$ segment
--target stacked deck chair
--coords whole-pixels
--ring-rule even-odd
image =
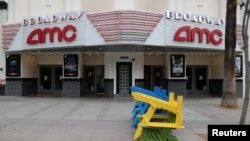
[[[176,137],[172,134],[172,130],[179,128],[184,128],[182,121],[182,117],[183,97],[178,95],[176,102],[175,100],[174,93],[170,93],[168,97],[164,97],[168,99],[163,99],[164,95],[160,95],[162,90],[157,87],[154,88],[154,92],[140,88],[136,87],[131,87],[132,96],[136,102],[132,114],[132,118],[136,113],[137,120],[135,123],[134,119],[131,121],[134,122],[132,125],[135,129],[134,140],[139,141],[178,141]]]
[[[134,128],[137,128],[137,125],[140,120],[142,115],[145,114],[149,106],[149,104],[144,102],[138,101],[136,101],[134,107],[132,111],[132,125],[130,125]],[[161,87],[157,87],[157,86],[154,87],[154,91],[152,91],[138,87],[134,86],[133,86],[129,89],[131,89],[131,92],[140,92],[146,95],[148,95],[162,99],[167,101],[168,99],[168,94],[166,89],[161,89]],[[166,113],[168,112],[161,109],[157,109],[156,113],[154,114],[168,114]]]

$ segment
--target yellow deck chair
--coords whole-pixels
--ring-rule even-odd
[[[183,102],[183,98],[182,96],[178,96],[177,99],[177,101],[174,100],[174,93],[170,93],[169,97],[169,101],[165,101],[161,99],[157,98],[138,92],[132,92],[132,95],[135,100],[143,102],[150,104],[150,106],[146,113],[143,115],[141,120],[137,127],[134,135],[134,139],[136,140],[141,136],[143,129],[143,127],[164,128],[169,128],[173,129],[180,128],[184,128],[182,120],[183,120],[182,114]],[[155,115],[155,111],[158,109],[161,109],[166,110],[172,114],[176,115],[175,116],[175,121],[173,122],[169,122],[167,119],[169,118],[165,115]],[[154,119],[159,119],[157,120],[152,120]]]

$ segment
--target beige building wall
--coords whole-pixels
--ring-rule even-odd
[[[82,65],[104,65],[104,55],[98,55],[100,56],[96,55],[95,54],[94,52],[92,56],[84,55],[82,55]]]
[[[38,56],[37,57],[37,64],[40,65],[62,65],[63,63],[63,58],[62,54],[61,56],[56,56],[44,55],[40,55]]]
[[[118,2],[128,2],[122,9],[130,9],[146,11],[156,12],[160,13],[167,9],[181,12],[185,12],[189,13],[207,15],[217,17],[225,17],[226,9],[226,0],[8,0],[8,23],[14,23],[21,22],[23,18],[35,16],[39,16],[48,14],[53,13],[57,13],[65,11],[77,10],[81,9],[86,10],[90,13],[95,12],[100,12],[114,10],[119,8],[121,3]],[[221,59],[221,56],[215,56],[208,58],[207,56],[204,61],[203,57],[195,56],[186,56],[187,60],[185,61],[190,63],[186,65],[205,64],[209,64],[218,68],[223,62],[218,63],[217,60]],[[159,57],[148,56],[144,55],[145,62],[144,60],[145,65],[167,65],[168,61],[168,56],[157,56]],[[38,64],[42,64],[50,62],[52,64],[58,64],[62,63],[61,57],[58,57],[52,61],[46,61],[51,58],[39,56],[37,60]],[[211,67],[209,70],[211,78],[222,78],[222,70],[218,71],[218,69],[213,70]],[[0,70],[0,78],[5,76],[5,72]],[[0,67],[5,66],[5,62],[1,61],[0,63]],[[1,48],[0,52],[1,58],[4,56]],[[238,16],[237,22],[240,23],[240,16]],[[85,62],[83,58],[83,65]],[[199,62],[195,61],[199,59]],[[51,56],[53,58],[57,57]],[[219,59],[213,59],[218,58]]]
[[[197,54],[193,55],[188,55],[184,56],[186,57],[186,66],[191,65],[191,66],[200,65],[207,66],[208,68],[208,78],[212,77],[211,76],[211,72],[210,74],[211,68],[210,70],[211,64],[211,57],[213,56],[209,56],[206,54]]]
[[[144,65],[165,65],[166,63],[166,59],[165,55],[161,55],[157,56],[154,55],[150,56],[146,54],[144,57]]]
[[[158,55],[160,56],[155,55],[155,52],[151,57],[151,55],[149,56],[147,52],[144,56],[144,65],[160,66],[164,66],[164,78],[168,78],[168,68],[169,56],[166,52],[166,55],[165,53],[162,55]]]
[[[211,76],[210,80],[211,79],[223,79],[224,77],[224,54],[222,53],[223,54],[214,55],[211,59],[211,67],[213,68],[210,68]]]
[[[167,4],[167,0],[136,0],[134,1],[135,9],[138,10],[146,11],[157,12],[163,12],[166,8]]]
[[[38,72],[37,57],[34,55],[32,55],[27,53],[23,53],[21,56],[22,59],[20,60],[22,61],[21,64],[21,76],[27,78],[33,78],[38,76]]]
[[[101,0],[103,1],[97,0],[82,0],[81,5],[82,5],[82,9],[85,10],[87,10],[89,12],[101,12],[105,11],[114,10],[114,0],[103,0],[105,1]]]
[[[47,14],[58,13],[67,11],[78,10],[86,10],[91,13],[96,12],[100,12],[121,9],[129,9],[147,11],[153,12],[157,12],[161,13],[167,9],[182,12],[206,15],[217,17],[225,17],[226,7],[226,0],[8,0],[8,8],[9,6],[8,15],[8,23],[14,23],[21,22],[23,17],[24,18],[35,16],[42,16]]]

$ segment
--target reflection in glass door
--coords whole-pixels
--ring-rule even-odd
[[[146,65],[145,67],[144,65],[144,88],[150,90],[152,89],[152,80],[151,75],[152,77],[151,73],[152,71],[151,70],[151,66]]]
[[[62,90],[62,67],[60,66],[42,66],[40,67],[39,84],[39,92],[42,93],[52,93],[61,92]]]
[[[94,78],[95,74],[95,67],[93,66],[85,66],[84,69],[84,80],[85,78],[84,87],[84,91],[89,94],[94,94],[95,92],[95,84],[94,86],[95,82],[95,76]]]
[[[104,94],[104,66],[102,65],[94,66],[90,65],[88,66],[84,66],[84,80],[85,78],[84,85],[84,90],[83,90],[85,94]]]
[[[144,68],[144,88],[149,90],[153,90],[154,86],[164,87],[164,67],[162,66],[153,66],[145,65]]]
[[[96,76],[96,82],[95,80],[96,84],[96,93],[103,94],[104,92],[104,66],[96,66],[96,74],[95,78]]]
[[[164,87],[163,83],[164,79],[163,73],[164,71],[164,67],[162,66],[152,66],[152,73],[153,73],[152,77],[153,75],[152,79],[153,83],[152,85],[152,89],[153,91],[153,87],[156,86],[160,87]]]
[[[57,91],[61,92],[62,90],[62,67],[55,67],[54,70],[55,68],[54,73],[55,71],[55,76],[54,80],[55,78],[55,84],[54,82],[55,86],[56,87],[54,87],[56,92],[59,92]]]
[[[207,93],[208,84],[207,71],[207,67],[205,66],[187,66],[186,73],[186,88],[188,93],[199,93],[203,94]]]

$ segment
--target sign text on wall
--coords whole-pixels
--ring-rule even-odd
[[[80,11],[75,11],[67,12],[56,14],[52,14],[44,16],[40,16],[36,17],[28,18],[23,19],[22,25],[24,26],[41,24],[52,23],[66,21],[77,20],[81,18],[82,18],[82,16],[84,12],[85,11],[78,10]]]
[[[172,19],[178,21],[190,22],[195,23],[205,24],[221,26],[225,26],[225,22],[224,18],[218,18],[207,16],[191,14],[178,12],[168,11],[166,11],[166,17],[164,18],[168,19]]]
[[[46,36],[48,33],[49,37],[49,40],[52,44],[54,41],[54,36],[57,32],[58,41],[61,42],[63,41],[70,42],[74,41],[76,37],[76,31],[77,31],[75,26],[71,25],[66,25],[66,26],[62,28],[58,27],[48,28],[41,29],[39,28],[35,29],[29,34],[26,42],[30,45],[33,45],[41,43],[46,43]],[[68,32],[72,33],[69,35],[67,35]]]

